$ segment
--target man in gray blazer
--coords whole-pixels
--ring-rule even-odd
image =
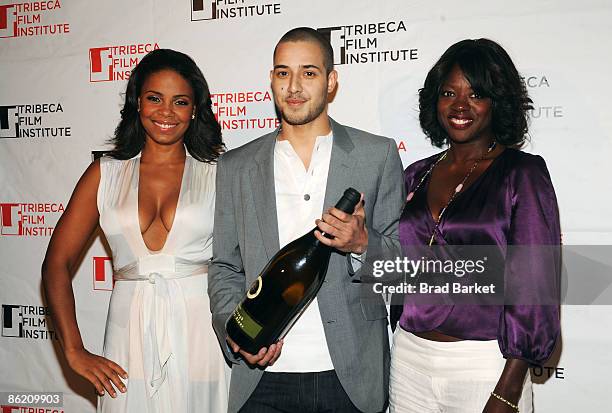
[[[227,357],[233,363],[228,412],[235,412],[381,412],[386,408],[388,393],[389,353],[387,331],[387,312],[381,297],[362,301],[358,270],[366,256],[398,245],[398,220],[404,200],[402,167],[394,140],[341,125],[327,116],[328,96],[336,89],[337,73],[333,68],[333,51],[328,41],[314,29],[298,28],[288,32],[281,38],[274,51],[274,66],[270,74],[275,104],[281,119],[280,129],[224,154],[218,162],[215,219],[213,238],[213,259],[209,273],[209,291],[214,328]],[[320,241],[334,248],[324,283],[317,296],[284,339],[255,354],[249,354],[226,337],[225,322],[270,258],[284,245],[311,229],[316,224],[320,231],[333,235],[333,239],[324,238],[318,230],[314,233]],[[362,192],[362,201],[351,216],[332,207],[349,186]]]

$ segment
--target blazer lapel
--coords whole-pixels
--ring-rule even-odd
[[[334,205],[340,198],[352,180],[351,181],[353,167],[355,164],[355,159],[350,155],[355,146],[349,137],[345,128],[330,118],[330,121],[333,133],[333,141],[331,157],[327,181],[326,192],[324,204],[324,210]]]
[[[261,232],[268,260],[279,250],[279,240],[274,179],[274,148],[277,132],[273,132],[264,137],[262,144],[259,149],[254,155],[255,165],[251,170],[250,178],[252,184],[251,188],[253,195],[254,203],[260,231]]]
[[[262,144],[254,156],[255,166],[250,170],[251,188],[260,231],[262,235],[268,260],[280,249],[279,240],[274,179],[274,148],[277,132],[273,132],[263,138]],[[351,155],[354,146],[345,128],[330,118],[333,134],[333,143],[324,204],[324,210],[334,205],[340,198],[351,182],[352,171],[356,161]]]

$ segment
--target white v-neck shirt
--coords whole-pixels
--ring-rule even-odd
[[[281,248],[314,228],[316,219],[320,219],[322,215],[333,142],[332,132],[326,136],[317,136],[308,171],[288,140],[277,140],[274,149],[274,174],[279,242]],[[269,366],[266,370],[272,372],[314,372],[332,370],[333,366],[326,340],[317,300],[315,298],[284,339],[282,354],[273,366]]]

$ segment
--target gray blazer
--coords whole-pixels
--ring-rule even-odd
[[[226,345],[225,321],[269,260],[279,249],[279,240],[275,197],[273,153],[277,132],[272,132],[237,149],[226,152],[219,160],[217,168],[216,199],[213,238],[213,257],[209,272],[209,294],[214,328],[225,354],[233,364],[231,380],[228,411],[237,412],[255,389],[263,373],[264,369],[249,367],[244,361],[236,359]],[[319,292],[317,298],[328,347],[337,376],[354,405],[364,412],[380,412],[385,408],[388,396],[389,355],[387,329],[387,313],[381,296],[366,300],[360,299],[361,284],[353,282],[355,275],[347,255],[332,253],[325,282]],[[405,199],[402,166],[394,140],[341,125],[330,119],[334,138],[324,204],[324,210],[334,205],[347,187],[352,187],[365,194],[365,210],[369,241],[368,252],[397,247],[399,215]]]

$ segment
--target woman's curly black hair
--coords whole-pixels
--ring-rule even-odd
[[[125,93],[125,102],[121,114],[121,119],[115,130],[114,136],[111,140],[115,147],[108,155],[117,159],[130,159],[136,155],[142,150],[145,140],[145,131],[140,121],[138,110],[138,100],[143,84],[151,74],[164,70],[172,70],[182,76],[190,85],[194,94],[195,118],[191,122],[183,138],[184,143],[189,153],[196,159],[203,162],[215,162],[224,148],[221,135],[221,129],[211,109],[211,99],[208,85],[201,71],[193,60],[186,54],[169,49],[157,49],[146,55],[136,66],[131,73]]]
[[[419,118],[421,127],[434,146],[441,147],[448,143],[448,135],[438,121],[437,105],[443,84],[455,65],[459,67],[475,93],[492,100],[492,113],[491,126],[496,141],[502,145],[519,148],[525,143],[528,130],[527,111],[533,108],[524,82],[506,51],[497,43],[488,39],[466,39],[454,44],[446,50],[427,75],[423,88],[419,90]]]

